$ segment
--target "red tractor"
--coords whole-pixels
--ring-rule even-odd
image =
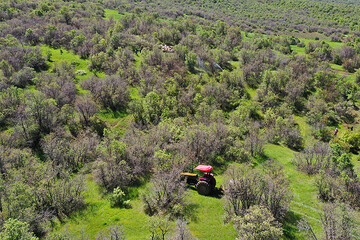
[[[199,176],[198,174],[190,173],[181,173],[182,177],[186,179],[187,184],[194,185],[199,194],[204,195],[209,195],[215,188],[216,184],[216,180],[214,177],[213,173],[210,172],[213,168],[213,167],[209,165],[199,165],[194,169],[196,170],[204,172],[204,174],[199,180]]]

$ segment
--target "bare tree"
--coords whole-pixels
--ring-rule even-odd
[[[119,76],[112,75],[107,77],[103,79],[99,79],[95,77],[87,80],[83,81],[82,86],[85,89],[90,90],[96,100],[104,106],[109,108],[114,111],[117,110],[121,110],[126,107],[129,100],[129,95],[130,91],[127,82]]]
[[[176,226],[175,235],[170,239],[175,240],[195,240],[198,239],[194,237],[190,231],[189,227],[187,226],[187,222],[185,219],[181,218],[176,220]]]
[[[97,110],[98,109],[96,104],[88,97],[80,97],[76,99],[75,103],[76,109],[79,113],[82,121],[85,126],[89,126],[90,121],[91,117],[93,117]]]
[[[167,216],[153,216],[149,221],[147,227],[150,233],[150,236],[151,240],[165,240],[167,236],[171,229],[171,225],[169,219],[168,221]]]
[[[302,151],[302,152],[295,154],[295,158],[294,158],[293,162],[297,167],[298,169],[307,173],[308,174],[314,174],[318,173],[320,169],[330,167],[330,161],[329,148],[327,144],[318,142]]]
[[[245,149],[249,152],[252,157],[261,156],[265,155],[264,154],[264,148],[263,146],[264,142],[259,135],[259,131],[253,130],[249,132],[249,134],[245,140]]]
[[[126,236],[123,229],[122,225],[119,224],[119,225],[112,227],[110,227],[108,232],[107,234],[103,233],[99,233],[97,238],[95,239],[100,240],[126,240]]]
[[[343,203],[334,202],[324,204],[321,215],[322,230],[323,230],[325,236],[324,237],[325,240],[352,240],[359,239],[360,236],[359,231],[359,226],[355,223],[354,212],[348,205]],[[299,222],[298,226],[299,230],[304,232],[310,240],[311,239],[315,240],[319,239],[314,232],[312,228],[308,222],[304,219]]]
[[[344,204],[332,203],[323,205],[323,213],[321,217],[322,226],[324,231],[326,240],[347,240],[358,239],[359,236],[357,230],[358,227],[354,221],[353,216],[353,211],[348,205]]]
[[[150,187],[141,195],[142,199],[145,205],[145,210],[149,215],[160,214],[170,214],[170,216],[180,216],[184,214],[184,209],[187,204],[186,200],[185,183],[181,180],[181,176],[180,174],[182,169],[175,166],[173,166],[173,170],[168,172],[159,172],[154,175],[152,179],[152,187]]]
[[[225,198],[226,202],[225,206],[226,218],[229,220],[237,216],[243,216],[247,209],[255,205],[261,205],[266,206],[277,220],[281,220],[285,216],[292,198],[292,194],[289,188],[287,179],[284,174],[280,165],[273,162],[271,162],[266,165],[263,171],[251,168],[249,165],[236,166],[235,164],[230,165],[226,173],[227,183],[225,190]]]

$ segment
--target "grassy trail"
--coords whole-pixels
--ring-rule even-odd
[[[290,183],[290,187],[293,192],[294,196],[291,206],[290,210],[294,213],[296,218],[305,217],[307,221],[311,224],[314,230],[319,235],[321,231],[320,216],[321,203],[317,197],[317,190],[315,186],[315,176],[310,176],[304,173],[297,171],[295,166],[292,162],[293,157],[295,152],[286,147],[270,144],[265,145],[265,154],[269,157],[274,159],[280,162],[284,167],[284,171],[289,179]]]

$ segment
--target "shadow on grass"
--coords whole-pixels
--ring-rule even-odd
[[[198,216],[199,212],[198,213],[199,204],[193,203],[192,203],[187,206],[186,206],[184,211],[184,215],[186,219],[190,219],[190,221],[195,222],[199,221],[198,220]]]
[[[108,108],[101,113],[101,114],[105,116],[105,117],[116,118],[122,118],[128,116],[128,114],[125,109],[123,109],[119,111],[114,111],[109,108]]]
[[[299,231],[297,225],[299,220],[301,220],[301,215],[299,214],[297,214],[291,211],[289,211],[286,215],[283,221],[283,225],[284,239],[295,239],[298,237]]]
[[[269,158],[269,157],[264,154],[263,155],[259,155],[255,157],[254,156],[254,160],[253,163],[254,161],[254,166],[256,166],[260,165],[264,163],[271,158]]]
[[[220,188],[215,187],[215,189],[211,191],[212,192],[208,195],[204,197],[209,197],[218,198],[218,199],[222,198],[223,194],[224,194],[222,190],[220,190]],[[197,191],[195,187],[196,186],[192,186],[188,185],[187,188],[193,190],[193,191]]]

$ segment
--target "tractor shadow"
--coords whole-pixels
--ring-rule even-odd
[[[220,188],[216,187],[215,188],[209,195],[205,196],[206,197],[211,197],[221,199],[224,194],[224,193]],[[193,186],[189,186],[188,184],[187,188],[197,192],[196,188]]]

